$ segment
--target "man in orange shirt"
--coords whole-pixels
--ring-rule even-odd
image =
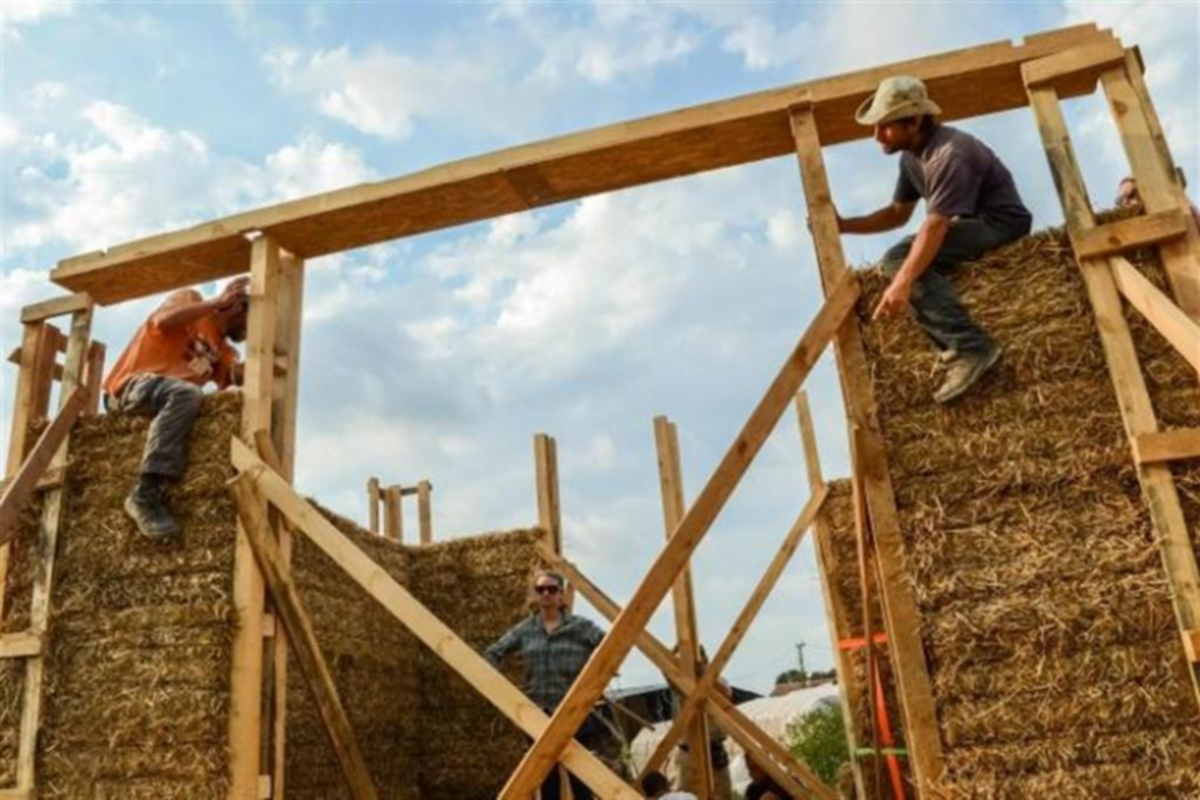
[[[123,506],[142,534],[152,539],[165,539],[181,532],[165,501],[165,486],[183,475],[187,462],[187,447],[206,383],[213,382],[222,390],[240,382],[240,363],[230,341],[239,342],[245,339],[248,305],[247,278],[239,278],[229,283],[217,298],[206,300],[195,290],[181,290],[170,295],[142,326],[117,361],[104,384],[107,407],[111,412],[134,413],[153,417],[144,450],[139,479]]]

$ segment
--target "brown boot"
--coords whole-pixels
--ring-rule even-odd
[[[941,386],[935,391],[933,396],[936,402],[943,404],[951,402],[964,394],[989,370],[1000,360],[1002,349],[998,345],[993,345],[988,351],[980,353],[959,353],[948,365],[945,378]]]

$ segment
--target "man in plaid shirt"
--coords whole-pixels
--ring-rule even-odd
[[[521,654],[525,667],[525,693],[548,714],[552,714],[604,636],[604,632],[591,621],[574,615],[567,610],[564,599],[565,581],[559,573],[541,570],[536,576],[533,589],[536,594],[537,611],[513,627],[485,651],[485,656],[499,669],[505,657],[514,652]],[[593,749],[602,733],[602,727],[590,716],[574,737],[583,745]],[[541,787],[541,800],[558,800],[560,796],[559,775],[555,769]],[[591,800],[594,794],[572,774],[570,778],[572,794],[576,800]]]

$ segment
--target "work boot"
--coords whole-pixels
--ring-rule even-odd
[[[958,356],[958,351],[953,348],[943,350],[939,351],[937,358],[940,365],[946,366],[953,362]]]
[[[180,526],[171,514],[165,502],[165,480],[162,475],[142,474],[133,490],[123,503],[127,515],[134,521],[141,535],[153,540],[161,540],[178,535],[181,531]]]
[[[951,402],[965,393],[989,370],[999,361],[1002,350],[998,345],[992,345],[989,350],[981,353],[961,353],[948,363],[945,378],[941,386],[935,391],[933,396],[936,402],[943,404]]]

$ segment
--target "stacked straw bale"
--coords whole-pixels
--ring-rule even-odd
[[[139,416],[108,415],[82,420],[73,432],[67,478],[67,504],[60,536],[46,667],[44,715],[38,750],[37,782],[39,797],[153,800],[224,798],[227,790],[227,736],[231,655],[236,621],[231,601],[236,512],[225,484],[231,475],[229,441],[240,429],[240,396],[226,394],[206,397],[192,440],[189,470],[171,494],[171,503],[185,531],[181,543],[152,543],[138,536],[121,507],[136,475],[148,422]],[[391,616],[302,535],[295,538],[294,575],[381,799],[492,797],[522,753],[525,741],[462,681],[454,677]],[[396,546],[323,509],[337,527],[474,646],[486,646],[526,613],[528,577],[535,558],[536,531],[501,533],[421,548]],[[350,796],[295,659],[289,667],[286,783],[289,798],[337,798]],[[2,633],[27,631],[40,505],[36,501],[24,515],[13,547]],[[0,786],[14,784],[25,660],[0,659]]]
[[[932,346],[912,322],[866,323],[887,282],[877,270],[863,273],[864,295],[859,308],[922,629],[948,768],[946,795],[985,798],[1199,797],[1200,793],[1200,720],[1161,564],[1084,286],[1063,231],[1050,230],[1027,237],[960,269],[955,280],[973,313],[1005,346],[1004,360],[976,391],[946,408],[929,399],[939,379]],[[1200,401],[1194,372],[1142,318],[1127,311],[1162,428],[1200,426]],[[1186,461],[1173,467],[1193,537],[1200,519],[1200,465]],[[1160,287],[1166,283],[1153,253],[1138,253],[1131,258]]]

